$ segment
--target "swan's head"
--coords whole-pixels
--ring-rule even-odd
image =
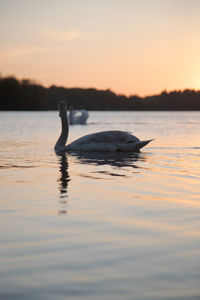
[[[60,118],[61,117],[66,116],[67,112],[67,108],[66,103],[65,101],[59,101],[58,105],[59,113]]]

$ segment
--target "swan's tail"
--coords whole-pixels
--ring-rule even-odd
[[[137,144],[137,148],[138,150],[145,146],[149,143],[155,139],[150,139],[152,140],[139,141]]]

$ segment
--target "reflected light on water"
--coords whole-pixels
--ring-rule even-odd
[[[0,124],[2,131],[0,138],[0,178],[1,182],[0,219],[0,264],[0,299],[41,300],[67,299],[96,300],[106,299],[113,300],[131,299],[138,300],[198,300],[200,293],[199,283],[200,273],[200,204],[199,195],[200,163],[199,144],[200,138],[199,123],[200,117],[199,112],[148,112],[91,112],[88,124],[84,126],[71,126],[70,131],[69,142],[85,134],[101,130],[114,129],[128,130],[140,138],[157,138],[140,153],[64,153],[56,156],[52,148],[57,139],[60,128],[57,112],[5,112],[1,114]]]

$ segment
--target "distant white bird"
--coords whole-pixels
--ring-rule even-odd
[[[70,109],[69,116],[69,121],[70,125],[81,124],[86,124],[86,122],[89,116],[89,113],[85,110],[84,109],[78,110],[74,109]]]
[[[83,151],[104,152],[138,152],[140,148],[141,148],[148,144],[151,140],[141,141],[136,137],[127,132],[115,130],[113,131],[104,131],[87,135],[84,136],[76,140],[67,146],[65,145],[68,137],[69,127],[68,123],[67,114],[66,104],[64,101],[60,101],[58,106],[59,110],[59,115],[61,118],[62,129],[61,134],[54,148],[57,151],[78,151],[85,152]]]

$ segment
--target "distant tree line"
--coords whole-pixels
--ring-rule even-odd
[[[19,80],[12,76],[8,77],[0,77],[0,110],[57,110],[57,105],[59,100],[66,100],[68,107],[81,108],[89,110],[134,110],[138,111],[143,110],[200,110],[200,91],[197,91],[188,89],[181,91],[163,92],[160,94],[147,97],[132,96],[118,95],[109,90],[99,90],[92,88],[87,89],[79,88],[67,88],[55,86],[54,85],[47,88],[33,81],[27,79]]]

